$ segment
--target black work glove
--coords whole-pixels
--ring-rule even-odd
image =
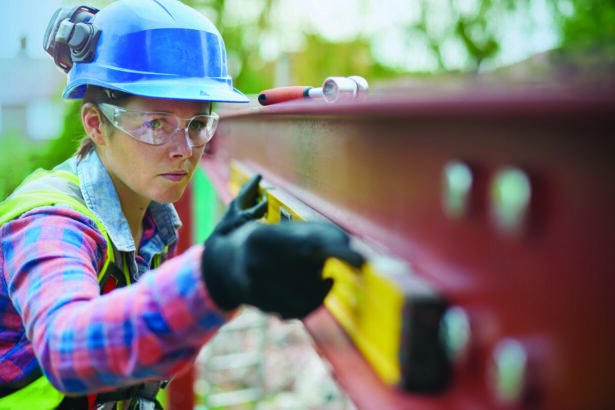
[[[261,174],[257,174],[244,184],[236,197],[231,201],[214,230],[216,232],[227,233],[236,228],[251,220],[256,220],[262,218],[265,214],[267,210],[267,202],[265,198],[260,202],[258,202],[259,193],[258,189],[261,178]]]
[[[209,292],[215,303],[222,309],[231,310],[242,304],[248,304],[270,313],[276,313],[284,319],[303,318],[321,305],[333,284],[333,280],[330,278],[322,279],[322,269],[327,258],[334,257],[344,260],[357,268],[363,264],[363,256],[349,248],[349,237],[341,230],[330,224],[307,222],[286,222],[276,225],[263,225],[256,222],[251,222],[228,233],[215,232],[207,239],[202,257],[202,273]]]

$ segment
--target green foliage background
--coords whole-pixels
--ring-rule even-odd
[[[10,134],[0,136],[0,175],[0,198],[5,198],[19,185],[24,178],[37,168],[49,169],[62,162],[75,152],[79,142],[83,135],[83,129],[79,118],[80,102],[72,101],[68,105],[65,115],[63,130],[57,138],[44,142],[29,140],[20,135]]]
[[[436,77],[450,74],[441,45],[449,38],[462,43],[468,59],[463,73],[478,73],[483,65],[495,61],[502,46],[497,31],[501,21],[514,13],[530,9],[531,0],[470,0],[463,2],[456,0],[415,0],[421,12],[419,20],[405,26],[405,33],[422,34],[437,63],[437,68],[428,76]],[[607,73],[607,78],[611,80],[615,61],[615,3],[611,0],[544,0],[556,22],[561,46],[553,55],[556,63],[584,72],[594,78],[594,72]],[[228,24],[239,2],[227,0],[183,0],[208,16],[220,30],[225,41],[235,86],[246,93],[254,94],[275,85],[277,61],[264,61],[259,52],[259,46],[265,33],[271,34],[274,23],[271,11],[280,0],[261,0],[261,11],[251,19],[240,24]],[[287,61],[291,84],[318,85],[329,75],[360,75],[368,79],[371,85],[418,74],[405,72],[402,68],[386,66],[376,61],[369,38],[359,32],[354,39],[333,43],[317,33],[303,33],[303,49],[280,57]],[[49,168],[73,154],[83,133],[79,118],[79,102],[66,102],[67,107],[63,130],[57,138],[45,143],[30,141],[19,135],[0,135],[0,171],[4,177],[0,180],[0,199],[9,194],[25,176],[38,167]],[[449,13],[448,24],[434,31],[431,14],[437,6]],[[108,4],[110,0],[92,0],[90,5],[101,8]],[[370,0],[358,0],[359,4]]]

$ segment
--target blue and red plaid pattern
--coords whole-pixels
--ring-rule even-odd
[[[137,283],[101,296],[96,274],[104,261],[106,242],[92,220],[64,205],[37,208],[1,226],[0,234],[0,385],[18,387],[37,375],[38,363],[52,384],[62,391],[77,394],[96,392],[148,380],[169,378],[194,361],[201,348],[229,318],[228,313],[220,311],[209,296],[201,278],[200,259],[203,247],[198,245],[164,263],[157,269],[146,272]],[[148,218],[141,246],[145,247],[156,233],[153,220]],[[144,258],[136,258],[139,264],[145,263]]]

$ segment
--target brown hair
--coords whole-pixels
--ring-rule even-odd
[[[103,103],[109,103],[120,106],[124,106],[132,95],[130,94],[93,85],[88,85],[82,101],[82,106],[88,103],[93,103],[98,109],[98,104]],[[94,147],[94,143],[90,137],[86,135],[87,136],[83,137],[77,150],[76,155],[79,159],[83,159]],[[105,116],[100,114],[104,128],[110,127],[111,125]]]

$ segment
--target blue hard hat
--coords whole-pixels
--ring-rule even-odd
[[[89,22],[100,32],[93,59],[88,62],[75,62],[68,74],[68,82],[62,98],[75,99],[83,98],[88,84],[95,85],[145,97],[227,102],[249,102],[248,98],[232,86],[232,80],[228,73],[225,47],[220,33],[206,17],[177,0],[121,0],[111,4],[94,15]]]

